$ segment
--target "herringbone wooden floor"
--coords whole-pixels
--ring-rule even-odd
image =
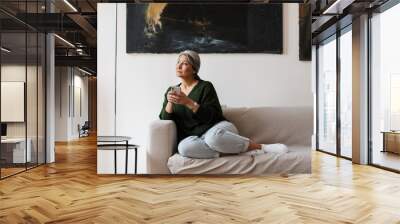
[[[265,177],[181,177],[105,176],[96,176],[96,147],[92,137],[85,140],[57,145],[57,163],[40,167],[7,179],[0,181],[0,223],[214,223],[374,223],[400,223],[400,175],[375,168],[366,166],[352,165],[350,161],[340,159],[321,153],[313,152],[313,173],[309,175],[297,175],[286,177],[273,176]]]

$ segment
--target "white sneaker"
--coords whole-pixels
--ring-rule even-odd
[[[286,153],[289,151],[286,145],[279,143],[275,144],[262,144],[262,148],[261,150],[267,153],[269,152],[272,153],[277,153],[281,154]]]
[[[243,155],[259,155],[267,153],[275,153],[280,154],[287,153],[288,151],[288,149],[286,145],[279,143],[275,144],[261,144],[262,148],[257,150],[253,150],[242,153],[240,154]]]

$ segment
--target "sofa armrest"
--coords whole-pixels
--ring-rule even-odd
[[[172,154],[176,146],[177,136],[176,126],[174,122],[170,120],[156,120],[151,123],[150,127],[149,146],[147,150],[147,173],[152,174],[170,174],[167,164],[169,158]]]

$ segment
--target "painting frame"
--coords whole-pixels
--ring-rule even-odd
[[[127,35],[126,53],[175,53],[187,49],[191,49],[203,53],[258,53],[283,54],[283,8],[282,4],[263,4],[259,5],[249,4],[183,4],[161,3],[129,3],[127,6]],[[264,21],[260,20],[263,16],[276,18]],[[233,20],[231,15],[236,15],[237,19]],[[224,10],[229,11],[222,14],[218,14]],[[231,19],[236,23],[229,24]],[[185,23],[183,20],[191,21]]]

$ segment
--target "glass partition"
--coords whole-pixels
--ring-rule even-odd
[[[340,36],[340,95],[340,154],[345,157],[352,158],[352,38],[351,25],[346,32]]]
[[[1,179],[39,165],[45,163],[45,64],[46,56],[45,47],[46,43],[45,34],[26,24],[16,19],[11,15],[0,12],[0,37],[1,55],[0,59],[1,103],[0,109],[1,113],[1,129],[2,137],[0,147],[0,177]],[[17,13],[20,15],[25,12],[34,13],[39,13],[43,12],[44,1],[37,1],[31,2],[19,1]],[[6,4],[3,1],[0,6],[12,7],[15,2]]]
[[[26,47],[26,32],[16,32],[14,33],[2,33],[1,36],[1,96],[1,122],[2,126],[1,153],[1,176],[4,177],[20,172],[26,169],[26,162],[31,162],[30,141],[27,145],[26,135],[27,131],[26,118],[26,79],[27,71],[26,60],[27,56]]]
[[[372,150],[370,155],[372,164],[395,170],[400,171],[400,64],[398,61],[398,55],[400,51],[400,33],[396,28],[400,19],[400,3],[393,7],[379,14],[375,14],[371,19],[371,38],[372,42],[371,57],[372,61],[371,82],[371,130]]]
[[[46,43],[45,34],[41,33],[38,33],[38,56],[37,73],[38,71],[37,78],[37,103],[38,101],[37,110],[37,130],[37,144],[38,150],[37,161],[39,165],[45,163],[46,157],[46,153],[45,148],[46,150],[45,139],[45,103],[46,95],[45,97],[46,92],[45,90],[46,86],[45,82],[46,80],[45,76],[46,54],[45,47]]]
[[[333,36],[331,40],[319,45],[317,52],[318,56],[318,149],[327,152],[336,154],[336,84],[336,40]]]
[[[26,109],[27,111],[27,136],[28,148],[31,152],[31,158],[27,165],[29,167],[36,166],[37,162],[38,152],[37,154],[38,146],[37,136],[38,128],[38,112],[37,114],[38,104],[37,100],[38,96],[38,90],[37,86],[38,82],[38,65],[37,67],[38,59],[38,51],[37,46],[38,36],[36,32],[28,32],[27,35],[27,97],[26,101],[27,105]]]

